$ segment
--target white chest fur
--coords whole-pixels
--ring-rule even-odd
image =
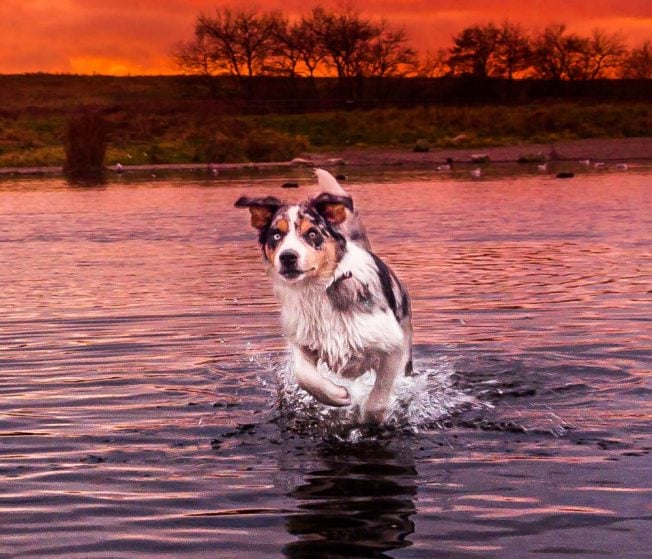
[[[275,285],[275,291],[282,307],[282,318],[285,331],[291,342],[297,345],[317,352],[333,371],[340,371],[353,357],[360,358],[369,350],[391,351],[404,345],[404,333],[392,312],[386,305],[378,305],[368,311],[355,310],[347,311],[340,311],[334,308],[326,292],[329,284],[303,283],[295,285],[279,284]],[[360,248],[349,245],[349,250],[338,266],[333,279],[349,271],[352,275],[351,281],[358,281],[369,287],[370,291],[380,297],[382,293],[377,273],[370,255]]]

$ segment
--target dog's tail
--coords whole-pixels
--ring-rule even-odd
[[[321,191],[322,192],[340,196],[348,196],[348,194],[338,182],[332,174],[325,170],[317,167],[314,172],[318,180],[318,184]]]
[[[340,228],[348,240],[358,244],[366,250],[371,252],[371,246],[368,239],[367,234],[359,214],[357,210],[351,211],[347,209],[347,218],[340,226]],[[341,196],[345,196],[349,197],[349,195],[339,183],[333,175],[324,169],[318,168],[314,170],[318,181],[318,185],[321,192]]]

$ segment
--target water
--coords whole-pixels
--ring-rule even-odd
[[[584,173],[569,181],[499,170],[478,181],[421,171],[351,174],[349,189],[363,212],[375,249],[409,286],[414,306],[416,385],[404,387],[413,396],[396,409],[399,420],[392,430],[366,431],[303,398],[284,382],[288,365],[274,301],[245,212],[231,208],[241,192],[289,195],[278,188],[285,176],[234,176],[211,180],[193,176],[144,181],[125,179],[88,190],[53,180],[0,182],[0,557],[99,557],[144,556],[247,558],[287,557],[506,558],[541,557],[649,557],[652,512],[650,344],[651,169],[642,166],[625,172]]]

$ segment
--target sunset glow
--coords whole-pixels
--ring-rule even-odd
[[[172,61],[171,52],[176,43],[191,38],[195,19],[200,12],[209,13],[226,3],[213,0],[60,0],[4,0],[0,5],[0,17],[3,22],[3,32],[0,36],[0,73],[47,72],[67,73],[138,74],[169,74],[178,72]],[[414,46],[419,52],[449,46],[451,36],[467,25],[509,19],[535,31],[551,23],[566,23],[570,30],[585,33],[597,27],[613,32],[622,31],[630,45],[637,45],[650,38],[652,26],[652,3],[648,0],[597,0],[570,2],[563,0],[507,0],[500,2],[477,0],[378,0],[356,4],[365,15],[385,18],[391,23],[406,28]],[[312,4],[296,0],[261,0],[255,4],[264,9],[280,9],[292,17],[304,13],[314,5],[335,6],[342,5],[341,1],[326,0]],[[243,2],[230,2],[233,7],[245,7]]]

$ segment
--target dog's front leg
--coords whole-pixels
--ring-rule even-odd
[[[376,374],[376,381],[365,403],[363,416],[366,423],[380,424],[386,419],[395,380],[398,376],[404,373],[409,356],[403,348],[390,352],[381,354],[378,368]]]
[[[295,365],[294,372],[298,385],[309,393],[320,402],[326,405],[335,406],[345,406],[351,404],[351,398],[346,388],[338,385],[320,375],[316,366],[316,361],[299,347],[293,346]]]

